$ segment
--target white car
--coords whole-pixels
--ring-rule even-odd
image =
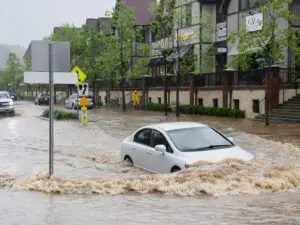
[[[0,113],[9,113],[10,115],[14,115],[15,113],[14,103],[10,96],[8,92],[0,92]]]
[[[78,108],[80,105],[80,101],[81,97],[77,97],[77,94],[72,94],[65,102],[65,108],[68,109],[78,109]],[[88,103],[87,107],[88,109],[92,109],[94,107],[94,103],[92,97],[93,96],[88,96],[87,99],[88,99]]]
[[[165,173],[174,172],[188,168],[198,161],[203,161],[218,162],[227,159],[237,159],[247,161],[252,160],[254,156],[233,143],[231,138],[229,138],[215,129],[199,123],[189,122],[173,122],[171,123],[164,123],[146,126],[139,129],[131,135],[123,140],[121,148],[121,160],[140,168],[156,173]]]

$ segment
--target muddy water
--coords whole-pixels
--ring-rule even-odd
[[[228,160],[218,164],[200,162],[188,171],[171,175],[154,175],[138,169],[127,167],[119,162],[120,140],[142,125],[166,121],[162,115],[154,113],[129,112],[124,114],[116,111],[98,110],[90,113],[91,122],[86,128],[73,121],[55,122],[55,177],[47,179],[48,122],[37,118],[44,108],[25,103],[18,106],[19,116],[12,118],[0,118],[0,126],[0,150],[0,218],[1,224],[135,224],[184,224],[188,223],[197,224],[300,224],[300,143],[300,125],[273,125],[269,128],[265,128],[262,123],[245,120],[223,119],[208,117],[181,117],[181,120],[189,120],[207,123],[219,129],[229,136],[233,137],[237,143],[257,156],[253,162],[247,163],[234,160]],[[167,121],[176,120],[172,115]]]

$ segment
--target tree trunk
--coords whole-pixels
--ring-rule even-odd
[[[179,117],[180,116],[179,103],[179,88],[180,82],[178,81],[180,81],[179,77],[180,79],[180,74],[178,71],[176,79],[176,117]],[[179,68],[179,63],[178,65],[178,70]]]
[[[94,80],[93,85],[93,97],[94,103],[96,101],[96,97],[97,93],[96,92],[96,83]]]
[[[271,66],[269,62],[269,64],[268,71],[267,71],[265,79],[266,81],[265,93],[266,91],[265,98],[265,122],[266,126],[269,126],[270,103],[270,80]]]
[[[125,113],[126,109],[126,104],[125,93],[124,82],[123,80],[122,87],[122,100],[123,110]]]
[[[179,94],[180,78],[180,49],[178,37],[179,35],[178,36],[179,32],[177,28],[177,52],[178,56],[177,61],[177,66],[176,83],[176,117],[179,117],[180,116],[179,103],[180,99],[179,101]]]
[[[165,61],[165,72],[164,87],[164,96],[165,112],[165,116],[168,116],[168,107],[167,92],[167,69],[166,58]]]

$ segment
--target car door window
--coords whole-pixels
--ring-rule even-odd
[[[134,140],[134,142],[145,145],[150,146],[151,134],[152,130],[150,129],[145,129],[140,131],[135,135]]]
[[[173,150],[169,144],[167,140],[163,134],[156,130],[153,130],[152,132],[151,139],[151,143],[150,143],[153,148],[157,145],[165,145],[167,150],[167,152],[172,153],[173,153]]]

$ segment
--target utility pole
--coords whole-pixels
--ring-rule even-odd
[[[49,89],[50,93],[49,112],[49,177],[51,177],[54,171],[53,165],[54,159],[54,129],[53,112],[54,98],[53,94],[54,90],[53,79],[53,45],[51,42],[49,45]]]
[[[178,117],[180,116],[179,103],[179,94],[180,78],[180,54],[179,37],[179,31],[180,27],[179,26],[180,22],[178,22],[178,27],[176,29],[176,47],[177,51],[176,64],[177,68],[176,81],[176,117]]]

